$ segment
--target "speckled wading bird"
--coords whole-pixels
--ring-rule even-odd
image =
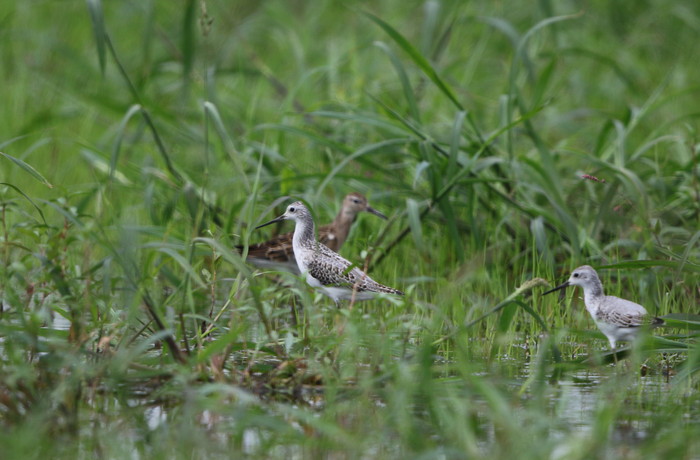
[[[387,220],[385,215],[370,206],[365,196],[359,193],[351,193],[345,196],[341,209],[332,223],[319,227],[318,232],[318,241],[337,253],[346,240],[358,214],[362,212],[367,212]],[[286,270],[298,274],[298,267],[293,250],[293,231],[275,237],[267,241],[249,246],[247,261],[254,265],[264,268],[272,268]],[[238,246],[239,252],[244,247]]]
[[[617,341],[628,341],[634,339],[643,326],[653,327],[662,325],[665,321],[649,314],[643,306],[633,302],[613,296],[604,295],[602,284],[595,270],[591,266],[585,265],[574,269],[568,281],[544,293],[543,295],[571,286],[582,286],[584,293],[584,301],[586,308],[601,331],[608,338],[611,348],[615,350]]]
[[[293,233],[292,244],[299,272],[306,278],[307,283],[333,299],[337,306],[341,300],[364,300],[372,298],[375,294],[380,293],[403,295],[399,290],[377,283],[353,264],[326,246],[316,241],[315,236],[313,219],[309,211],[302,202],[298,201],[288,206],[284,214],[255,228],[260,228],[284,220],[295,220],[295,229]]]

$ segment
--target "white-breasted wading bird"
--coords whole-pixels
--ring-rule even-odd
[[[606,296],[603,291],[603,286],[597,273],[591,266],[585,265],[575,269],[566,282],[544,293],[543,295],[571,286],[579,286],[583,288],[585,306],[598,327],[608,339],[611,347],[615,351],[617,341],[629,341],[635,338],[643,327],[654,327],[664,324],[663,319],[650,315],[644,307],[636,303],[613,296]]]
[[[362,194],[354,192],[345,196],[341,208],[332,223],[318,227],[318,241],[337,253],[347,239],[353,224],[356,220],[359,213],[364,212],[373,214],[386,220],[387,218],[384,214],[369,206],[367,198]],[[263,268],[271,268],[289,271],[299,275],[298,266],[294,256],[293,245],[293,232],[278,235],[265,242],[249,245],[246,261],[254,265]],[[238,246],[239,251],[243,250],[243,246]]]
[[[289,205],[284,214],[264,224],[260,225],[256,229],[284,220],[295,220],[295,226],[292,241],[293,250],[299,272],[306,278],[307,283],[333,299],[338,306],[340,300],[364,300],[372,298],[378,293],[404,295],[401,291],[378,283],[350,262],[326,246],[318,242],[315,236],[314,221],[307,207],[302,202],[298,201]]]

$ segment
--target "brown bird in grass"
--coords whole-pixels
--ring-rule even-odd
[[[332,223],[318,228],[318,241],[337,253],[348,237],[351,228],[359,213],[366,212],[376,215],[387,220],[385,215],[369,206],[366,196],[359,193],[354,192],[345,196],[341,209]],[[267,241],[261,243],[250,245],[248,250],[247,261],[256,266],[263,268],[273,268],[287,270],[299,274],[298,266],[293,251],[293,232],[278,235]],[[239,251],[243,251],[243,246],[238,246]]]

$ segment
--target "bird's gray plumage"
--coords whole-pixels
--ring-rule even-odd
[[[616,341],[625,341],[633,339],[638,333],[641,326],[657,326],[663,324],[663,320],[648,314],[647,310],[641,305],[618,297],[605,295],[601,281],[596,271],[591,266],[586,265],[576,268],[566,282],[544,293],[545,295],[568,286],[582,286],[584,293],[584,301],[586,308],[600,329],[606,336],[610,342],[611,348],[616,349]]]

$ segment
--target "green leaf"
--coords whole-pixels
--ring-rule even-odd
[[[688,272],[700,272],[700,266],[689,262],[665,260],[637,260],[635,261],[625,261],[613,264],[598,266],[597,269],[630,269],[628,268],[638,269],[656,267],[669,267]]]
[[[196,5],[199,3],[194,0],[187,0],[184,8],[182,40],[183,79],[186,84],[182,85],[186,88],[189,82],[194,60],[196,46],[195,33],[196,28],[195,26],[197,17],[196,10]]]
[[[381,27],[410,57],[413,61],[426,75],[459,110],[465,110],[454,94],[450,87],[444,82],[433,67],[423,55],[404,37],[397,31],[387,23],[378,17],[368,12],[362,13]]]
[[[110,172],[110,178],[114,178],[116,166],[121,149],[121,145],[126,135],[126,128],[129,122],[136,114],[140,114],[142,107],[138,104],[133,104],[129,109],[118,125],[117,133],[111,155],[109,168]]]
[[[427,250],[423,237],[419,207],[418,203],[414,200],[409,198],[406,205],[409,225],[417,248],[422,252],[426,252]]]
[[[205,363],[213,354],[221,352],[229,345],[241,336],[241,332],[237,330],[233,330],[219,337],[199,352],[197,356],[197,363]]]
[[[101,72],[104,76],[106,65],[106,47],[105,38],[106,36],[102,4],[101,0],[87,0],[87,5],[90,17],[92,23],[94,36],[97,50],[99,64]]]
[[[158,251],[168,255],[184,269],[187,273],[201,288],[205,288],[206,284],[202,280],[201,278],[186,258],[173,249],[166,247],[156,247]]]
[[[9,187],[15,190],[31,203],[40,215],[44,225],[47,225],[45,218],[42,211],[34,202],[34,201],[20,189],[17,187],[13,185],[8,183],[0,182],[0,185],[4,185]]]
[[[510,303],[503,308],[500,316],[498,322],[498,331],[502,333],[507,332],[517,311],[517,305],[514,303]]]
[[[19,159],[5,153],[0,152],[0,154],[13,162],[26,172],[33,176],[37,180],[45,185],[50,188],[53,188],[53,185],[46,180],[39,172],[30,165],[23,161]]]
[[[110,166],[104,159],[99,157],[96,153],[86,149],[82,149],[80,153],[85,160],[89,163],[91,167],[115,180],[123,185],[128,186],[132,185],[132,183],[124,174]]]
[[[391,49],[384,42],[376,42],[375,45],[384,51],[389,57],[395,69],[401,83],[405,98],[407,102],[411,116],[416,122],[420,123],[420,114],[412,86],[405,69],[402,63]]]
[[[688,330],[700,331],[700,315],[698,315],[687,313],[672,313],[661,317],[665,322],[664,327],[676,328]]]

